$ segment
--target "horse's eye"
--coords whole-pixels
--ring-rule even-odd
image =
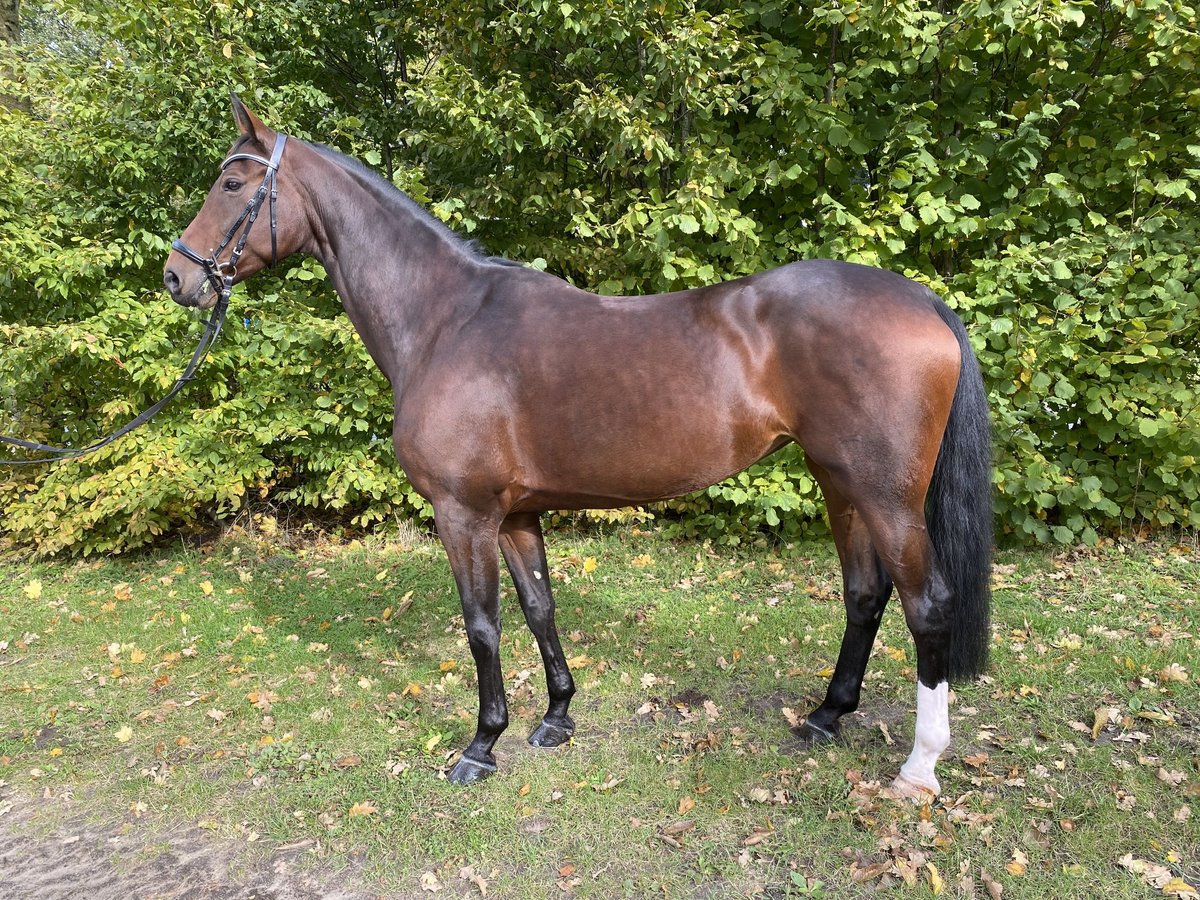
[[[228,192],[236,192],[242,189],[244,183],[239,180],[234,178],[229,178],[224,181],[223,185],[223,189]]]

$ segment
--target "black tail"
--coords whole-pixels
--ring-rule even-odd
[[[929,533],[943,576],[953,595],[954,610],[948,674],[952,682],[975,678],[986,669],[990,636],[991,558],[993,531],[991,432],[986,393],[977,361],[962,321],[937,297],[934,304],[939,316],[954,333],[960,345],[962,365],[952,407],[927,496],[926,514]]]

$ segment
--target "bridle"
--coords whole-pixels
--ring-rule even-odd
[[[218,293],[218,307],[223,308],[228,301],[237,272],[236,265],[244,250],[250,231],[268,194],[271,241],[271,267],[277,263],[277,227],[276,202],[278,193],[277,174],[287,139],[281,132],[277,136],[269,159],[250,153],[234,153],[227,157],[221,165],[222,172],[234,161],[244,159],[259,163],[267,167],[262,183],[239,216],[229,228],[218,246],[206,257],[187,245],[180,236],[172,242],[172,248],[203,268],[205,275]],[[242,232],[225,263],[220,261],[219,256],[233,240],[240,227]]]
[[[48,455],[41,458],[16,460],[0,459],[0,465],[32,465],[74,458],[99,450],[148,421],[155,415],[191,380],[216,341],[222,328],[233,283],[237,273],[236,265],[244,250],[251,229],[268,195],[272,251],[271,266],[277,264],[277,174],[287,138],[282,134],[278,134],[269,160],[251,153],[235,153],[227,157],[221,165],[222,172],[234,161],[244,158],[266,166],[263,182],[229,229],[220,243],[206,258],[177,238],[172,243],[173,248],[203,268],[205,275],[218,293],[217,303],[188,365],[165,396],[135,418],[104,438],[84,447],[62,447],[1,435],[0,442]],[[228,259],[222,263],[219,258],[241,228],[241,232]]]

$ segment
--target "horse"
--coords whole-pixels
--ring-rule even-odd
[[[239,134],[204,202],[164,262],[164,283],[175,303],[206,310],[227,298],[231,285],[292,254],[308,254],[323,264],[350,320],[394,391],[394,452],[415,490],[428,500],[457,586],[479,686],[477,731],[446,776],[457,785],[475,782],[497,771],[493,748],[509,721],[500,661],[499,556],[503,556],[544,665],[550,702],[528,743],[550,749],[570,740],[576,727],[568,708],[576,689],[558,635],[540,514],[552,510],[625,507],[683,495],[726,479],[794,440],[822,491],[842,571],[846,625],[837,662],[823,702],[794,730],[810,746],[838,739],[842,717],[858,708],[866,666],[886,603],[895,587],[917,652],[916,724],[912,751],[890,786],[903,797],[927,798],[941,790],[934,766],[949,743],[948,683],[978,677],[988,658],[992,527],[990,419],[981,372],[962,322],[931,289],[886,270],[826,259],[800,261],[734,280],[677,292],[624,298],[592,294],[549,273],[483,254],[366,166],[332,149],[272,131],[234,95],[231,103]],[[251,226],[270,192],[270,234]]]

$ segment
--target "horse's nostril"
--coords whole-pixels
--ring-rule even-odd
[[[180,280],[173,270],[167,269],[164,275],[164,283],[167,289],[173,294],[177,294],[180,287]]]

